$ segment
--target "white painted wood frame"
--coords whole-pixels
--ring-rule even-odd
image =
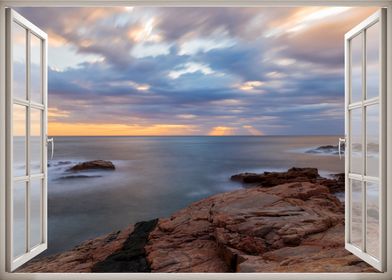
[[[360,23],[345,35],[345,132],[346,138],[345,183],[346,187],[345,196],[345,248],[382,272],[386,269],[386,216],[384,213],[386,209],[386,155],[386,123],[386,76],[381,74],[386,72],[386,48],[384,47],[386,42],[386,10],[382,9]],[[378,259],[367,252],[367,189],[367,182],[373,182],[379,185],[379,221],[380,225],[379,238],[380,250]],[[376,24],[380,24],[379,45],[379,71],[380,75],[379,84],[379,92],[377,96],[370,99],[366,99],[367,93],[367,30]],[[365,171],[367,164],[367,146],[366,139],[367,135],[366,114],[368,106],[377,106],[379,111],[378,121],[379,119],[379,172],[378,176],[368,176]],[[362,167],[362,174],[350,173],[351,153],[351,128],[350,113],[354,110],[360,110],[362,118],[361,123]],[[362,188],[362,243],[360,247],[353,244],[351,240],[352,232],[351,216],[352,192],[350,180],[361,182]],[[362,53],[361,100],[353,103],[350,102],[352,91],[351,80],[352,82],[352,47],[351,49],[352,40],[361,34]]]
[[[7,201],[7,241],[7,270],[12,271],[37,255],[47,249],[47,157],[45,145],[46,141],[47,121],[47,67],[45,67],[47,60],[47,35],[20,15],[11,9],[7,9],[6,16],[8,21],[6,34],[7,38],[7,50],[8,54],[7,59],[7,89],[8,95],[6,99],[7,123],[6,155],[8,162],[13,162],[13,115],[13,106],[16,105],[26,109],[25,127],[26,137],[25,157],[26,165],[26,175],[22,176],[14,176],[12,166],[7,167],[7,187],[6,191]],[[13,87],[13,64],[12,60],[13,54],[13,31],[12,24],[17,24],[26,31],[26,79],[25,83],[26,89],[26,99],[17,98],[12,95]],[[25,246],[26,250],[24,254],[14,258],[13,237],[14,226],[13,223],[13,188],[15,182],[21,182],[26,184],[25,201]],[[32,35],[41,40],[40,54],[41,90],[42,102],[38,103],[31,100],[30,76],[31,62],[31,39]],[[32,246],[30,241],[31,233],[31,215],[30,206],[31,180],[40,180],[41,184],[40,231],[40,243],[36,246]],[[30,118],[32,109],[37,110],[40,114],[40,136],[41,150],[40,161],[41,169],[39,173],[32,174],[31,169],[31,142],[30,144],[31,120]]]

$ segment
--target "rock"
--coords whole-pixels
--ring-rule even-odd
[[[56,166],[59,166],[71,164],[71,161],[58,161],[56,164]]]
[[[290,246],[271,251],[261,256],[246,256],[244,261],[239,264],[237,268],[237,272],[352,272],[375,272],[374,269],[344,249],[344,223],[339,223],[327,230],[317,234],[311,235],[303,240],[299,246]]]
[[[345,174],[343,173],[340,173],[336,174],[331,174],[332,179],[323,178],[319,178],[319,180],[317,180],[318,183],[328,187],[332,193],[343,192],[345,191]]]
[[[321,177],[318,172],[318,168],[300,168],[294,167],[285,172],[265,172],[260,174],[254,173],[242,173],[231,176],[231,180],[240,182],[245,184],[245,187],[258,187],[267,188],[275,186],[282,184],[293,182],[309,182],[317,184],[323,185],[329,188],[332,193],[340,192],[344,192],[345,188],[345,177],[344,173],[334,174],[331,179]]]
[[[304,182],[315,179],[320,177],[317,168],[298,168],[294,167],[285,172],[265,172],[261,174],[251,173],[243,173],[231,176],[231,180],[249,184],[250,183],[257,183],[263,187],[270,187],[285,183],[292,182],[300,182],[304,181]]]
[[[325,146],[320,146],[316,148],[306,151],[306,153],[325,154],[339,155],[339,150],[338,145],[323,145]],[[344,155],[345,147],[343,144],[341,147],[341,151],[342,155]]]
[[[149,272],[150,268],[145,255],[145,245],[148,240],[149,233],[156,227],[157,219],[138,223],[123,230],[85,242],[69,251],[51,256],[42,258],[38,258],[29,262],[16,272],[110,272]]]
[[[125,230],[119,231],[87,241],[69,251],[42,258],[38,257],[27,263],[16,271],[19,272],[54,272],[59,273],[64,272],[91,272],[92,267],[97,263],[106,259],[110,255],[122,248],[124,243],[133,231],[134,227],[129,225]]]
[[[310,182],[294,182],[267,188],[250,188],[216,195],[195,203],[165,219],[160,219],[156,227],[151,233],[146,248],[147,256],[152,272],[272,272],[279,271],[283,272],[310,271],[331,272],[338,271],[343,272],[375,271],[372,268],[344,249],[344,207],[336,197],[330,193],[328,187]]]
[[[145,222],[140,222],[135,225],[134,231],[130,234],[128,238],[123,245],[123,247],[109,256],[105,259],[97,263],[92,267],[91,271],[94,272],[150,272],[150,268],[147,262],[146,257],[145,251],[144,247],[148,240],[148,237],[150,233],[155,227],[157,223],[157,219]]]
[[[80,163],[68,169],[68,171],[81,171],[95,169],[111,170],[115,170],[115,166],[114,165],[111,161],[97,160],[92,160],[94,161],[89,161]]]

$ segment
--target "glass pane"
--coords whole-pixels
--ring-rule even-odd
[[[378,22],[368,29],[366,33],[366,46],[367,57],[366,55],[367,62],[366,66],[367,94],[367,99],[379,96],[380,72],[380,23]]]
[[[13,22],[12,27],[12,42],[13,46],[12,51],[12,57],[13,63],[12,61],[13,73],[13,96],[16,98],[27,99],[26,90],[26,56],[27,34],[26,30],[19,25]]]
[[[362,152],[362,109],[355,109],[350,111],[350,142],[349,140],[351,150],[350,163],[350,172],[353,173],[362,174],[362,161],[363,157]]]
[[[30,236],[31,248],[41,244],[41,229],[42,217],[41,210],[42,188],[42,179],[36,179],[31,181],[30,196],[30,219],[31,229]]]
[[[366,175],[370,176],[379,177],[379,106],[377,103],[376,105],[368,106],[366,109]]]
[[[13,104],[13,109],[13,176],[23,176],[27,174],[26,171],[26,108],[27,107]]]
[[[13,257],[15,258],[23,254],[27,251],[26,248],[26,213],[25,209],[26,199],[26,182],[14,182],[13,189],[13,249]]]
[[[30,81],[31,84],[30,93],[31,100],[38,103],[42,103],[42,82],[41,59],[41,54],[42,54],[41,50],[42,40],[37,37],[33,34],[31,34],[31,53],[30,58],[31,62],[30,69],[31,74]]]
[[[351,41],[351,103],[357,102],[362,100],[362,73],[363,69],[362,65],[363,55],[363,33],[361,33],[355,37]]]
[[[362,199],[363,195],[362,182],[354,180],[350,180],[351,188],[351,243],[362,249],[362,225],[363,221],[362,216]]]
[[[380,241],[379,236],[380,229],[379,210],[379,185],[376,183],[368,182],[366,183],[367,187],[366,191],[367,201],[367,219],[366,244],[367,252],[377,258],[379,258]]]
[[[31,129],[30,146],[31,150],[30,153],[31,157],[30,164],[31,173],[34,174],[41,173],[42,171],[42,115],[42,111],[35,109],[31,109]]]

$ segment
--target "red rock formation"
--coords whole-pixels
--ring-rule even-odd
[[[133,231],[133,225],[132,225],[123,230],[116,232],[87,241],[71,250],[51,256],[42,258],[38,258],[35,260],[31,261],[17,271],[18,272],[91,272],[92,267],[97,263],[107,258],[108,256],[122,248],[124,243]]]
[[[344,208],[337,198],[331,194],[326,186],[305,182],[284,184],[269,188],[254,188],[219,194],[195,203],[166,219],[161,219],[156,228],[150,235],[149,242],[146,247],[147,255],[153,272],[220,272],[224,271],[247,272],[297,272],[313,271],[324,272],[347,271],[372,271],[374,270],[344,249]]]

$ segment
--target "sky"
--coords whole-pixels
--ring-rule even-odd
[[[344,34],[374,12],[375,8],[325,7],[273,8],[170,8],[148,7],[114,7],[110,8],[17,8],[20,13],[47,33],[49,38],[48,61],[49,134],[53,136],[60,135],[208,135],[216,136],[237,135],[338,135],[344,133]]]

